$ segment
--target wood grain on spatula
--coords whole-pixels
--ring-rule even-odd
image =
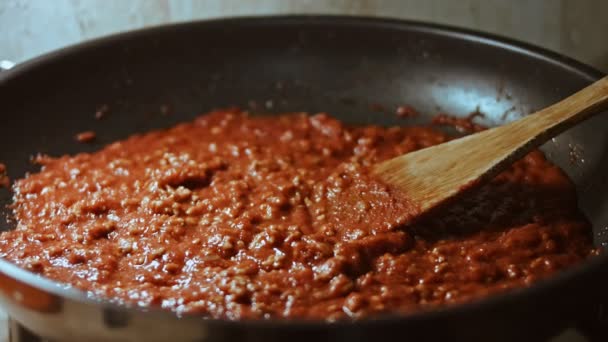
[[[558,103],[506,125],[490,129],[471,135],[400,156],[381,163],[374,167],[373,172],[386,183],[403,191],[410,200],[424,212],[492,178],[518,160],[549,139],[587,118],[608,108],[608,76],[607,76]]]

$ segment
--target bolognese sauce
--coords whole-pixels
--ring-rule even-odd
[[[477,299],[498,292],[523,287],[594,255],[589,223],[577,208],[575,187],[561,170],[546,160],[541,152],[532,152],[484,186],[431,216],[405,225],[415,212],[405,193],[399,193],[369,175],[368,168],[381,161],[451,139],[432,127],[348,126],[326,114],[293,113],[274,116],[251,116],[238,110],[219,110],[166,130],[135,135],[109,145],[97,152],[58,157],[38,156],[42,170],[15,181],[13,212],[18,227],[0,235],[0,255],[22,267],[59,282],[87,291],[90,295],[126,304],[160,307],[180,313],[196,313],[216,318],[358,319],[389,312],[404,314]]]

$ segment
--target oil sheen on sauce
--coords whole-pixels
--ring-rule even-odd
[[[389,312],[406,314],[450,304],[474,300],[498,292],[525,286],[594,255],[590,225],[577,208],[575,190],[569,179],[538,152],[532,152],[488,184],[441,211],[405,227],[413,212],[406,194],[397,193],[368,175],[368,167],[382,160],[449,140],[447,136],[429,127],[407,127],[347,126],[325,114],[310,115],[297,113],[274,116],[251,116],[238,110],[220,110],[166,130],[137,135],[112,144],[99,151],[55,158],[38,157],[42,170],[15,182],[13,211],[18,228],[0,235],[0,255],[20,266],[54,280],[82,289],[94,296],[125,304],[160,307],[180,313],[194,313],[216,318],[239,319],[245,318],[358,319]]]

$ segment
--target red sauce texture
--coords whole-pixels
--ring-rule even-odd
[[[96,133],[92,131],[83,131],[85,132],[78,133],[75,137],[76,141],[80,142],[81,143],[88,143],[93,142],[96,138]]]
[[[7,170],[5,164],[1,163],[0,164],[0,188],[6,187],[7,189],[10,185],[10,180],[7,174]]]
[[[310,115],[297,113],[274,116],[251,116],[238,110],[216,111],[170,129],[138,135],[114,143],[97,152],[58,157],[38,157],[42,170],[15,182],[13,212],[18,226],[0,236],[0,256],[43,276],[87,291],[90,295],[126,304],[160,307],[180,313],[197,313],[208,317],[234,319],[359,319],[385,313],[407,314],[451,304],[475,300],[491,294],[525,286],[582,261],[597,252],[592,246],[590,225],[577,208],[575,188],[562,171],[548,162],[540,152],[532,152],[486,185],[439,212],[405,227],[413,212],[405,194],[399,194],[373,178],[366,172],[371,165],[395,156],[446,141],[450,137],[430,127],[347,126],[325,114]]]

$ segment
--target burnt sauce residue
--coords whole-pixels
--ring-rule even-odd
[[[268,117],[250,116],[235,109],[214,112],[170,129],[135,136],[112,144],[99,151],[71,156],[37,158],[43,169],[15,182],[13,212],[18,224],[15,230],[1,234],[0,255],[24,268],[117,302],[230,319],[255,318],[297,318],[330,320],[367,317],[382,313],[408,313],[473,300],[498,292],[526,286],[597,253],[592,245],[590,224],[577,208],[574,186],[561,170],[549,163],[540,152],[532,152],[488,184],[449,207],[408,227],[403,225],[414,212],[406,193],[397,193],[368,175],[368,167],[382,160],[449,140],[448,136],[430,127],[349,127],[325,114],[308,115],[299,113]]]

